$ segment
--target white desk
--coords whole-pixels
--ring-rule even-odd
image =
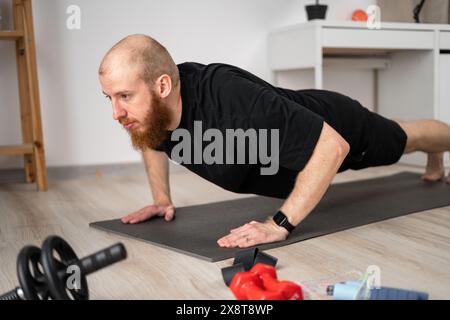
[[[318,20],[276,29],[270,32],[268,41],[269,47],[269,65],[274,74],[274,83],[280,85],[291,70],[309,70],[313,72],[313,87],[319,89],[323,88],[323,72],[327,65],[338,64],[351,68],[366,67],[374,70],[375,84],[374,110],[387,117],[408,120],[429,118],[439,119],[450,124],[450,99],[449,95],[450,55],[450,25],[395,23],[381,23],[381,29],[368,29],[365,23],[348,21],[329,21]],[[424,164],[425,155],[407,155],[402,158],[402,162],[413,164]]]

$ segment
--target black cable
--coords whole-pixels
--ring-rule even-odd
[[[416,23],[420,23],[420,19],[419,15],[426,0],[421,0],[421,2],[417,5],[416,6],[413,11],[413,16]]]

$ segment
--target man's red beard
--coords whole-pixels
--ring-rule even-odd
[[[170,123],[170,115],[168,107],[163,101],[152,94],[151,97],[151,106],[148,111],[143,122],[138,124],[144,127],[143,130],[140,128],[127,130],[131,138],[132,145],[135,150],[142,151],[148,148],[153,149],[157,149],[166,139],[168,135],[168,127]],[[127,119],[122,119],[120,123],[128,123]]]

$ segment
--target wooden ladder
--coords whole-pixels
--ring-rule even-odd
[[[46,191],[48,186],[46,170],[42,128],[40,109],[38,79],[37,74],[36,57],[31,0],[13,0],[13,13],[14,31],[0,31],[0,40],[15,40],[16,48],[16,56],[18,79],[22,136],[23,144],[6,146],[0,146],[0,155],[16,156],[19,155],[24,155],[24,165],[26,180],[29,183],[36,182],[39,191]]]

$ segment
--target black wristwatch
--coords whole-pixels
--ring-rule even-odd
[[[288,219],[284,214],[283,212],[279,211],[273,216],[273,218],[274,222],[278,225],[285,228],[290,234],[295,228],[288,220]]]

